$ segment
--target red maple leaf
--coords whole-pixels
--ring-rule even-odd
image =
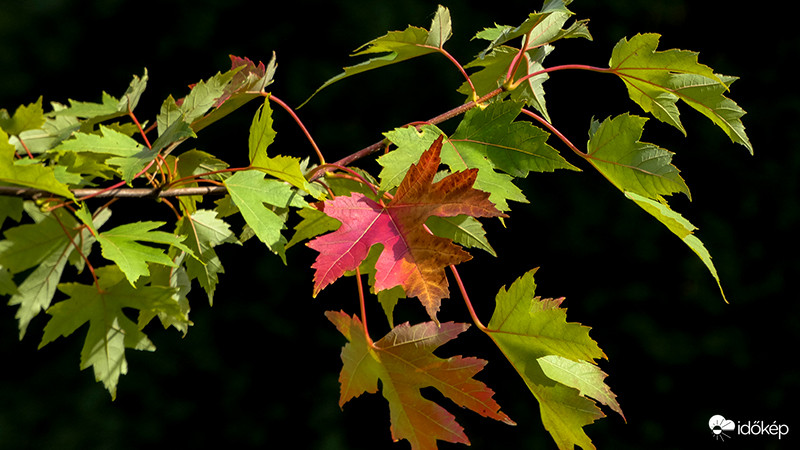
[[[470,325],[451,322],[440,324],[427,322],[411,326],[407,323],[397,326],[379,341],[373,343],[367,338],[361,321],[355,316],[351,317],[343,312],[327,311],[326,316],[349,341],[341,351],[343,366],[340,376],[340,407],[353,398],[365,393],[377,393],[379,379],[382,384],[382,393],[389,403],[392,440],[407,439],[413,450],[437,449],[436,440],[470,445],[469,440],[451,413],[438,404],[423,397],[420,390],[431,386],[461,407],[467,408],[485,417],[515,425],[493,398],[494,392],[483,383],[473,378],[485,366],[486,361],[478,358],[456,356],[445,359],[439,358],[432,352],[467,329]]]
[[[380,244],[384,246],[375,266],[375,292],[401,285],[408,297],[418,297],[434,321],[442,299],[449,296],[448,284],[444,268],[471,259],[471,255],[447,239],[432,235],[424,225],[429,216],[450,217],[460,215],[469,215],[475,217],[505,217],[488,199],[489,194],[473,188],[477,173],[477,168],[451,174],[433,184],[433,179],[439,167],[442,142],[441,136],[420,158],[418,164],[412,164],[389,204],[377,202],[360,193],[353,193],[349,196],[340,196],[317,205],[320,210],[343,223],[339,229],[310,241],[307,245],[320,253],[312,267],[316,269],[314,295],[348,271],[355,270],[365,258],[373,245]]]

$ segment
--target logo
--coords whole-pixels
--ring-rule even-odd
[[[788,434],[790,428],[785,424],[778,424],[776,420],[771,424],[759,420],[753,421],[749,420],[745,422],[729,420],[721,415],[713,415],[709,420],[708,424],[714,438],[721,441],[730,438],[733,433],[739,436],[775,436],[779,439]]]
[[[733,421],[725,419],[722,415],[715,415],[710,418],[709,423],[709,427],[713,434],[714,438],[722,441],[726,438],[731,437],[724,431],[730,431],[734,430],[736,426]]]

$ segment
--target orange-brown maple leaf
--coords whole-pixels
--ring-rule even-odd
[[[445,267],[469,260],[472,256],[448,239],[432,235],[424,225],[429,216],[450,217],[460,215],[469,215],[475,217],[505,217],[488,199],[489,194],[473,188],[478,169],[452,173],[434,184],[433,180],[439,166],[442,141],[441,136],[420,158],[417,164],[412,164],[389,204],[379,203],[360,193],[337,197],[316,207],[342,223],[339,229],[310,241],[307,245],[320,253],[312,267],[316,269],[314,295],[348,271],[355,270],[367,256],[371,247],[377,243],[384,246],[375,266],[375,292],[402,286],[407,296],[418,298],[434,321],[442,300],[449,296]]]
[[[341,385],[340,406],[365,392],[377,393],[379,379],[382,384],[382,393],[389,403],[392,440],[407,439],[413,450],[437,449],[436,440],[470,445],[469,441],[454,416],[438,404],[423,397],[420,392],[422,388],[433,387],[457,404],[479,414],[511,425],[515,424],[501,409],[493,398],[494,392],[483,383],[473,378],[485,365],[486,361],[478,358],[457,356],[442,359],[434,355],[433,351],[466,330],[470,325],[451,322],[440,324],[427,322],[411,326],[407,323],[399,325],[374,344],[368,339],[361,321],[343,312],[327,311],[326,316],[348,340],[341,353],[343,365],[339,380]]]

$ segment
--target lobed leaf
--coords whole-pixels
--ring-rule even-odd
[[[469,69],[478,67],[482,68],[470,75],[471,85],[465,81],[457,90],[468,96],[473,97],[473,86],[475,90],[475,95],[481,97],[506,84],[507,71],[520,50],[505,46],[500,46],[495,48],[487,55],[482,58],[477,58],[463,67]],[[490,102],[495,102],[505,98],[524,102],[538,110],[549,123],[550,119],[546,106],[545,95],[543,83],[550,78],[546,72],[527,78],[522,84],[493,98]],[[552,51],[554,47],[549,45],[543,45],[524,52],[522,61],[513,75],[513,79],[517,80],[544,69],[543,64],[544,60]]]
[[[285,261],[285,249],[287,242],[280,232],[285,226],[285,217],[281,217],[271,208],[263,206],[265,203],[279,208],[295,207],[300,208],[308,206],[299,194],[284,183],[276,180],[267,180],[262,173],[252,170],[238,172],[224,182],[231,199],[257,237],[272,251],[280,256]]]
[[[256,113],[251,124],[248,144],[251,166],[278,179],[285,181],[302,190],[308,190],[307,182],[300,167],[300,159],[281,155],[274,157],[267,156],[267,149],[274,141],[276,134],[272,127],[272,111],[267,97]]]
[[[496,344],[518,372],[539,403],[543,423],[560,449],[573,449],[576,444],[585,449],[596,448],[582,428],[605,416],[587,396],[606,404],[621,415],[621,411],[614,395],[603,382],[604,376],[594,364],[595,359],[606,358],[597,343],[589,337],[589,328],[579,324],[566,322],[566,310],[560,306],[564,299],[541,299],[535,296],[534,269],[516,280],[508,289],[501,288],[496,298],[496,307],[489,323],[483,330]]]
[[[172,327],[181,332],[184,338],[188,332],[188,327],[194,325],[188,316],[191,308],[187,296],[191,289],[191,281],[185,267],[181,265],[187,254],[181,253],[172,260],[179,267],[173,268],[152,263],[149,268],[150,274],[147,285],[151,287],[164,287],[173,289],[170,299],[174,304],[175,308],[146,309],[139,311],[137,325],[140,330],[149,324],[153,318],[158,317],[164,329]]]
[[[181,312],[172,298],[175,289],[166,287],[143,287],[135,288],[125,281],[125,276],[116,265],[95,269],[98,279],[98,286],[75,283],[60,284],[58,289],[69,297],[46,310],[51,317],[44,329],[39,349],[61,336],[66,337],[88,322],[89,327],[81,354],[81,371],[92,366],[96,381],[102,382],[114,400],[119,377],[127,372],[126,348],[154,351],[155,347],[139,327],[124,314],[123,308],[133,308],[141,311],[164,312],[179,316]]]
[[[86,119],[82,124],[81,129],[87,132],[91,131],[95,124],[125,115],[134,110],[138,103],[146,87],[148,79],[148,73],[146,68],[141,78],[135,74],[124,94],[118,99],[104,92],[103,91],[101,103],[75,101],[70,99],[70,107],[54,109],[49,115],[53,117],[65,117]]]
[[[662,196],[682,192],[691,200],[689,188],[679,174],[679,170],[671,163],[673,153],[651,144],[640,141],[647,118],[624,114],[613,118],[607,119],[600,124],[594,123],[585,158],[614,185],[622,191],[634,192],[645,197],[662,201]]]
[[[61,154],[68,152],[79,154],[84,153],[96,153],[110,156],[104,162],[107,166],[116,167],[124,181],[129,182],[149,164],[157,155],[159,150],[172,141],[193,135],[192,131],[182,127],[178,121],[170,127],[171,131],[163,135],[156,140],[153,149],[146,148],[127,135],[102,125],[99,126],[100,134],[78,132],[72,139],[64,141],[50,152]]]
[[[700,258],[716,281],[725,300],[725,295],[722,289],[719,277],[708,252],[702,243],[693,233],[696,228],[679,214],[671,210],[663,196],[682,191],[691,199],[688,187],[680,176],[678,169],[671,164],[672,153],[653,145],[639,141],[646,118],[623,114],[612,119],[608,119],[601,123],[594,121],[591,128],[587,152],[584,157],[628,198],[652,215],[686,243]]]
[[[413,450],[435,449],[437,440],[469,444],[467,437],[453,415],[437,404],[423,397],[419,389],[433,387],[458,405],[484,416],[513,425],[513,421],[503,412],[492,397],[494,392],[481,382],[472,378],[485,366],[486,361],[477,358],[456,356],[444,359],[434,356],[432,352],[467,329],[469,325],[450,322],[441,324],[428,322],[411,326],[406,322],[394,328],[380,340],[373,344],[367,335],[361,322],[356,316],[351,317],[343,312],[327,311],[326,316],[348,340],[341,353],[343,366],[339,379],[341,385],[340,406],[364,393],[376,393],[380,379],[384,398],[389,402],[392,440],[397,441],[403,439],[408,440]]]
[[[175,264],[162,249],[137,243],[139,241],[170,245],[190,253],[192,251],[182,243],[183,238],[170,233],[152,230],[163,225],[164,222],[143,221],[121,225],[101,233],[97,237],[104,257],[116,263],[119,268],[133,287],[139,277],[150,275],[147,263],[152,262],[175,268]]]
[[[189,215],[185,215],[178,221],[176,233],[181,236],[185,236],[183,242],[191,251],[191,256],[184,261],[188,278],[197,280],[208,296],[209,303],[213,304],[214,293],[218,282],[218,274],[225,272],[222,264],[214,249],[216,246],[226,243],[232,243],[241,244],[236,238],[230,228],[229,224],[217,217],[218,212],[207,210],[198,210]]]
[[[433,184],[433,180],[440,163],[441,138],[440,136],[420,158],[418,163],[411,166],[389,204],[379,203],[362,194],[356,193],[326,201],[319,207],[325,214],[343,223],[337,231],[314,239],[306,245],[320,253],[312,266],[315,270],[315,294],[350,270],[355,270],[367,256],[371,246],[378,244],[383,245],[383,250],[376,263],[375,292],[402,286],[407,296],[418,297],[430,316],[434,321],[442,299],[449,296],[448,285],[444,270],[447,266],[470,260],[471,256],[447,239],[432,235],[423,226],[430,216],[449,217],[463,215],[478,217],[499,217],[504,215],[488,200],[489,194],[472,188],[477,174],[475,169],[451,174]]]
[[[658,119],[675,127],[687,134],[680,120],[680,113],[676,104],[679,99],[708,117],[725,132],[733,141],[746,147],[752,155],[753,149],[740,118],[746,113],[737,104],[723,95],[735,78],[727,76],[715,74],[711,68],[697,62],[698,53],[682,50],[657,51],[660,35],[652,33],[636,35],[629,40],[624,38],[614,47],[609,64],[611,71],[620,77],[626,84],[630,98]]]

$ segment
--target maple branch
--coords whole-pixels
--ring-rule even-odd
[[[199,187],[179,188],[164,190],[157,188],[100,188],[92,189],[88,188],[72,190],[73,194],[81,199],[96,198],[163,198],[196,195],[224,195],[227,191],[226,187],[222,186],[211,186],[207,187]],[[42,189],[7,186],[0,186],[0,196],[12,196],[30,199],[40,199],[50,197],[54,195],[50,192]]]

